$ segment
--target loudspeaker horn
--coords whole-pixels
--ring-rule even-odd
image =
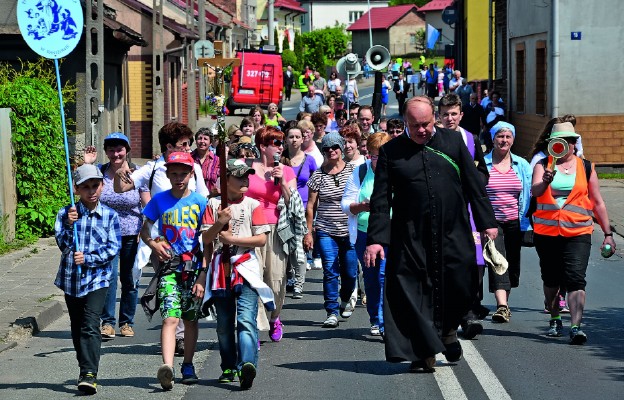
[[[368,50],[365,56],[365,59],[368,65],[374,70],[378,71],[383,69],[387,67],[391,60],[391,56],[387,48],[383,46],[379,45],[375,45]]]
[[[350,53],[338,60],[336,67],[338,74],[344,77],[353,78],[361,74],[362,70],[357,55],[353,53]]]

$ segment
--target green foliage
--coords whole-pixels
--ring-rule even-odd
[[[38,62],[24,62],[19,72],[7,64],[0,64],[0,108],[11,108],[12,139],[17,189],[16,235],[18,239],[47,236],[53,233],[56,214],[61,207],[69,203],[64,149],[56,79],[52,62],[41,58]],[[66,84],[62,89],[65,105],[75,102],[75,87]],[[70,125],[74,122],[67,120],[65,124]]]
[[[296,70],[300,70],[301,68],[298,58],[294,51],[288,50],[289,49],[282,51],[282,64],[285,69],[288,65],[290,65]]]
[[[289,50],[290,52],[289,43],[286,36],[287,35],[283,35],[282,39],[281,44],[282,53],[287,50]]]
[[[415,33],[416,41],[416,50],[419,54],[424,52],[426,48],[426,44],[425,39],[426,38],[425,29],[423,28],[424,29],[420,29]]]
[[[274,38],[273,42],[276,47],[276,52],[279,52],[279,35],[277,29],[275,29],[274,32]]]
[[[430,0],[390,0],[388,5],[391,6],[403,5],[410,4],[414,4],[419,7],[421,7],[430,2]]]
[[[303,53],[298,53],[296,48],[295,50],[296,54],[303,54],[303,66],[308,65],[317,69],[324,70],[326,65],[331,65],[331,61],[343,55],[346,51],[348,42],[350,41],[350,34],[345,33],[345,25],[335,25],[337,26],[324,28],[305,33],[302,36],[304,47]]]
[[[303,54],[305,44],[304,46],[302,35],[299,32],[295,31],[295,34],[293,44],[295,54],[302,56]],[[300,64],[304,64],[302,58],[304,57],[299,57],[300,61],[299,60]],[[301,65],[298,69],[298,70],[302,68],[302,66]]]

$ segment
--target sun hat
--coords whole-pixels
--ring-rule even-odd
[[[104,140],[104,146],[106,146],[106,142],[108,141],[112,141],[112,140],[124,142],[126,144],[124,145],[127,149],[127,151],[130,151],[130,144],[129,140],[127,136],[120,132],[113,132],[106,136]]]
[[[514,138],[516,137],[515,127],[511,124],[507,122],[503,121],[499,121],[490,129],[490,133],[493,140],[495,136],[500,130],[506,129],[509,130]]]
[[[229,159],[226,166],[227,174],[240,178],[248,174],[255,174],[255,170],[247,165],[245,161],[238,159]]]
[[[190,153],[182,152],[172,152],[168,157],[165,166],[173,165],[178,164],[184,165],[193,168],[194,166],[194,161]]]
[[[508,267],[508,262],[502,254],[496,249],[495,245],[495,241],[488,237],[487,242],[483,248],[483,257],[487,264],[491,266],[494,272],[498,275],[503,275],[507,271]]]
[[[548,139],[549,140],[561,137],[561,138],[570,137],[577,138],[581,136],[576,133],[573,125],[569,122],[564,122],[562,123],[558,123],[553,125],[550,135]]]
[[[74,182],[76,186],[81,184],[90,179],[103,179],[103,175],[99,168],[92,164],[83,164],[75,170],[74,175]]]

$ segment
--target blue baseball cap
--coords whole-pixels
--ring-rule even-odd
[[[114,132],[105,137],[104,142],[104,146],[106,146],[106,142],[112,140],[121,141],[125,143],[125,146],[129,152],[130,148],[130,144],[129,140],[127,136],[120,132]]]

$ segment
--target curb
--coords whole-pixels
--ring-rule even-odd
[[[45,302],[24,314],[31,316],[16,319],[12,325],[7,336],[11,336],[12,333],[20,331],[21,336],[25,334],[27,338],[37,334],[62,316],[65,311],[61,302],[52,300]],[[16,341],[9,341],[4,343],[0,344],[0,353],[18,346]]]

